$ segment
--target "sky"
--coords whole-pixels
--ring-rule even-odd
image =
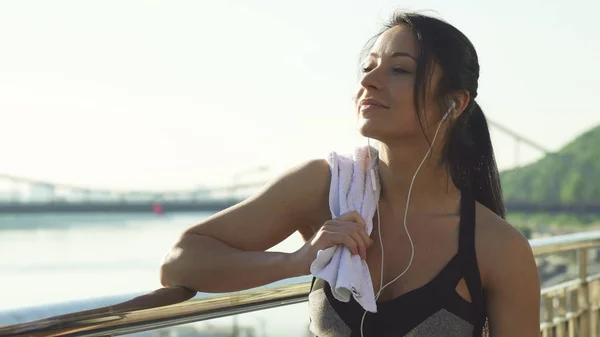
[[[597,0],[549,1],[477,1],[473,0],[345,1],[304,0],[300,1],[253,0],[185,1],[42,1],[0,1],[0,135],[1,173],[60,183],[121,190],[136,189],[189,189],[201,184],[229,184],[235,175],[265,164],[277,172],[311,158],[322,157],[332,150],[347,150],[366,141],[358,135],[351,98],[357,86],[359,52],[368,38],[375,34],[394,9],[427,10],[455,25],[471,39],[479,55],[481,69],[478,101],[488,118],[552,150],[558,150],[577,135],[599,124],[600,58],[598,14],[600,4]],[[492,128],[493,141],[500,169],[516,165],[515,141]],[[520,165],[539,158],[539,151],[520,145],[517,159]]]

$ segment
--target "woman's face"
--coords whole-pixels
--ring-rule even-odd
[[[386,142],[402,139],[417,137],[423,138],[423,132],[417,118],[414,100],[415,81],[417,67],[418,47],[416,39],[411,30],[404,26],[396,26],[386,31],[379,36],[362,65],[363,73],[355,99],[358,116],[360,133],[364,136]],[[434,101],[433,88],[427,88],[424,110],[421,120],[426,131],[439,121],[441,115]],[[440,74],[438,67],[434,66],[430,83],[433,87],[438,83]]]

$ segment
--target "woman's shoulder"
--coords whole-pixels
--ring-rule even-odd
[[[519,274],[514,273],[515,270],[536,268],[532,249],[528,240],[519,230],[507,221],[479,203],[477,206],[477,213],[475,243],[478,263],[479,265],[483,283],[492,284],[497,283],[501,280],[504,282],[513,275],[519,278]]]
[[[276,179],[273,183],[285,186],[282,190],[287,194],[299,196],[314,197],[314,194],[318,192],[323,192],[328,189],[331,177],[330,170],[330,165],[326,158],[315,158],[303,161],[290,168]]]
[[[525,335],[532,336],[539,331],[539,316],[541,293],[538,269],[532,249],[527,238],[515,227],[489,210],[482,210],[476,225],[476,248],[478,262],[485,294],[486,310],[490,324],[490,335]]]

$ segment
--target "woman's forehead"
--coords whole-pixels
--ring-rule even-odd
[[[415,36],[411,29],[403,25],[398,25],[387,30],[378,37],[370,51],[371,55],[377,57],[388,57],[395,53],[406,53],[416,58],[418,54],[417,51],[417,45]]]

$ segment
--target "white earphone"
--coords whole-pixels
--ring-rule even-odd
[[[442,118],[442,122],[446,120],[450,115],[451,111],[455,109],[456,107],[456,102],[453,100],[452,99],[450,106],[450,107],[447,111]]]
[[[394,282],[407,272],[413,261],[415,251],[413,242],[407,227],[406,222],[413,184],[420,169],[429,155],[437,137],[440,128],[443,122],[447,120],[456,106],[456,102],[452,100],[449,108],[440,121],[438,125],[430,146],[426,154],[414,173],[411,183],[409,187],[407,201],[403,221],[404,227],[411,245],[411,256],[408,265],[404,271],[391,281],[384,285],[383,284],[384,258],[384,248],[381,233],[379,202],[376,203],[378,233],[378,237],[381,247],[381,257],[380,280],[380,287],[375,297],[376,302],[384,288],[388,286]],[[371,183],[373,192],[376,193],[377,189],[375,171],[372,166],[370,169]],[[368,159],[372,163],[369,138],[367,138]],[[366,309],[361,320],[361,337],[363,337],[363,324],[367,313]],[[378,200],[377,195],[374,200]]]

